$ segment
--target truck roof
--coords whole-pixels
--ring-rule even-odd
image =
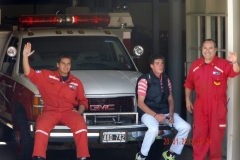
[[[55,36],[91,36],[112,36],[116,37],[117,36],[110,31],[111,30],[99,29],[90,29],[72,28],[32,28],[22,31],[17,31],[15,32],[19,32],[22,34],[23,38],[38,37]]]

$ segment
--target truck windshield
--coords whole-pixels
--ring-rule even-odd
[[[45,69],[53,70],[57,69],[56,64],[56,60],[58,55],[62,53],[67,53],[72,57],[71,66],[71,70],[124,70],[137,71],[131,60],[126,50],[123,46],[119,39],[115,37],[99,36],[54,36],[50,37],[35,37],[31,38],[23,39],[22,44],[22,49],[26,43],[29,42],[32,44],[32,50],[36,50],[29,58],[29,62],[31,67],[36,70]],[[20,73],[22,70],[22,66],[20,63]]]

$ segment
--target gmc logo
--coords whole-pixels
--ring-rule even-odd
[[[115,109],[115,104],[109,104],[107,105],[90,105],[89,109],[90,107],[90,111],[114,111]]]

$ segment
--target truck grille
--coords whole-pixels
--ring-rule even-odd
[[[134,112],[134,97],[118,97],[116,98],[88,98],[89,107],[87,111],[85,111],[86,113],[101,112]]]

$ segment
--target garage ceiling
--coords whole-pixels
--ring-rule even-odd
[[[35,3],[40,4],[44,4],[59,3],[67,3],[71,1],[72,0],[0,0],[0,4],[33,4]],[[152,2],[152,0],[117,0],[120,2],[124,2],[128,3],[129,2],[133,3],[146,2]],[[105,1],[107,0],[92,0],[94,1],[98,1],[98,3],[101,3],[101,1],[107,2]],[[168,2],[168,0],[159,0],[159,2]],[[85,1],[83,0],[78,0],[79,2],[81,1]],[[110,1],[112,0],[108,0],[106,1]],[[182,0],[184,1],[186,0]]]

